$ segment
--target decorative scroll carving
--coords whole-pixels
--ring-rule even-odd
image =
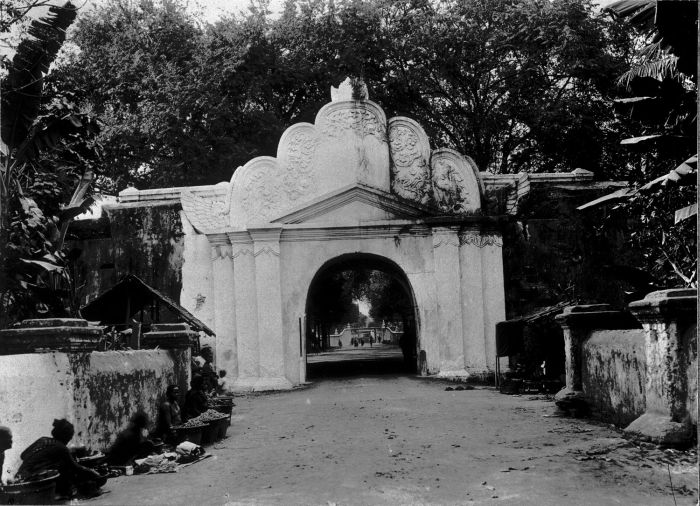
[[[345,107],[339,108],[335,108],[323,116],[323,121],[320,126],[324,135],[335,138],[341,138],[345,132],[351,131],[362,137],[370,135],[374,136],[381,141],[385,139],[383,118],[378,117],[375,112],[370,109],[362,107]],[[340,105],[346,105],[341,102]]]
[[[258,157],[236,171],[232,180],[233,189],[232,198],[232,210],[233,226],[240,226],[251,222],[264,223],[275,217],[285,206],[288,199],[284,186],[284,181],[280,173],[280,168],[276,159],[271,157]]]
[[[434,238],[433,243],[433,248],[436,249],[442,246],[447,245],[457,247],[459,247],[460,243],[458,239],[451,235],[446,235],[444,236],[439,236]]]
[[[318,185],[318,180],[314,173],[313,160],[319,141],[319,136],[314,126],[307,123],[301,123],[289,128],[281,138],[278,149],[278,158],[283,171],[284,189],[290,202],[294,202],[305,196],[312,196],[316,194]]]
[[[428,139],[421,127],[413,121],[406,118],[392,118],[389,122],[389,142],[392,164],[391,168],[392,184],[392,191],[398,196],[424,205],[429,203],[431,186],[430,169],[428,162],[430,154]]]
[[[470,164],[467,159],[455,151],[444,148],[433,152],[431,160],[433,197],[435,205],[442,211],[446,213],[466,213],[480,210],[480,186],[478,172],[475,167]]]
[[[224,203],[196,196],[190,191],[186,189],[182,189],[180,194],[181,204],[186,216],[192,225],[198,232],[203,234],[215,232],[226,227],[229,220],[229,209]]]
[[[314,165],[324,188],[328,191],[359,182],[387,191],[390,191],[389,162],[389,151],[386,135],[386,119],[383,111],[375,104],[369,101],[342,101],[329,103],[319,111],[315,123],[321,140]]]
[[[460,245],[473,245],[479,248],[490,246],[502,247],[503,245],[502,236],[495,234],[483,234],[473,233],[461,233],[459,236],[459,241]]]

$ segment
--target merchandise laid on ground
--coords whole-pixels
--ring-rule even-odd
[[[113,465],[108,462],[108,456],[101,451],[79,446],[70,448],[70,454],[77,464],[92,470],[105,479],[142,474],[174,473],[183,468],[213,456],[203,448],[209,446],[225,438],[228,428],[231,424],[231,415],[234,404],[231,397],[214,397],[210,400],[213,408],[173,428],[175,438],[167,444],[156,438],[149,440],[151,450],[149,455],[143,458],[133,459],[133,465]],[[0,485],[0,505],[39,504],[53,504],[57,501],[72,499],[85,499],[98,496],[105,492],[98,489],[90,493],[80,491],[73,497],[64,497],[56,493],[56,484],[60,479],[59,472],[53,470],[39,473],[28,478]]]

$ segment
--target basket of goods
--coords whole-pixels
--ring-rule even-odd
[[[175,434],[175,438],[178,443],[185,441],[189,441],[195,444],[201,444],[203,432],[203,430],[208,426],[195,418],[194,418],[178,426],[172,427]]]
[[[217,440],[220,433],[220,421],[229,417],[213,409],[208,409],[207,411],[192,419],[189,421],[195,421],[201,424],[207,424],[202,429],[202,433],[201,444],[204,445],[211,444],[216,440]]]
[[[104,453],[97,451],[92,451],[94,452],[89,452],[83,456],[76,459],[79,464],[86,467],[90,468],[94,468],[101,464],[105,459]]]
[[[233,401],[233,397],[227,396],[218,396],[210,399],[210,404],[211,408],[223,414],[231,415],[232,409],[235,405]]]
[[[49,471],[38,473],[30,478],[20,481],[5,485],[0,485],[0,505],[21,505],[44,504],[53,504],[54,500],[56,481],[59,475],[57,471]]]

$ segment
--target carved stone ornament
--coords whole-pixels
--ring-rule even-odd
[[[466,232],[459,235],[459,241],[460,245],[473,245],[479,248],[490,246],[503,247],[503,241],[501,236],[496,234],[480,234],[477,232]]]
[[[434,151],[431,158],[432,185],[434,204],[443,212],[449,214],[458,213],[456,214],[474,212],[481,208],[480,193],[480,183],[478,173],[472,161],[464,157],[454,150],[443,148]]]
[[[391,157],[391,167],[392,191],[398,196],[425,205],[430,202],[431,194],[431,181],[429,160],[430,156],[430,150],[428,138],[424,131],[415,121],[400,116],[390,119],[388,128],[389,134],[389,142]]]
[[[449,149],[435,150],[431,156],[427,135],[416,122],[404,117],[393,118],[388,125],[383,109],[367,99],[366,86],[360,81],[346,80],[334,93],[334,100],[320,109],[313,124],[299,123],[287,129],[280,139],[276,157],[257,157],[236,170],[229,184],[229,192],[225,203],[198,197],[187,191],[182,191],[182,204],[186,215],[200,233],[245,229],[251,225],[268,223],[295,210],[302,209],[305,203],[359,183],[422,205],[437,207],[444,214],[463,214],[480,209],[480,183],[477,168],[469,158]]]
[[[187,217],[192,225],[198,232],[203,234],[215,232],[228,226],[229,218],[229,206],[227,202],[223,202],[207,199],[194,195],[190,190],[183,188],[180,194],[181,205]],[[227,201],[230,197],[230,190],[228,193]]]

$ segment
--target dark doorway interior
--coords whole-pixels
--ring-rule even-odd
[[[312,281],[307,298],[306,311],[307,318],[306,339],[307,378],[311,380],[327,377],[392,374],[414,374],[417,369],[418,332],[414,299],[408,279],[397,265],[381,257],[362,254],[353,254],[337,258],[322,267]]]

